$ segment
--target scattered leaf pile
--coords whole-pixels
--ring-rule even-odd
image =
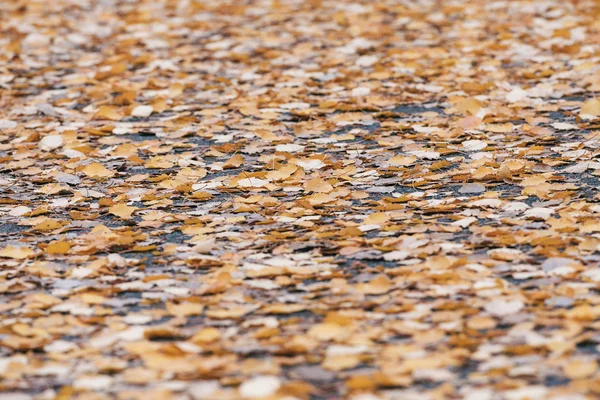
[[[600,397],[600,97],[600,4],[596,1],[403,1],[265,0],[247,1],[151,0],[13,1],[0,2],[0,399],[355,399],[582,400]]]

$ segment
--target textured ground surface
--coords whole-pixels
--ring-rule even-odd
[[[598,1],[233,1],[161,0],[16,1],[0,1],[0,399],[355,399],[581,400],[600,397],[600,160],[600,28]]]

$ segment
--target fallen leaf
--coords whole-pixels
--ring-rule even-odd
[[[117,109],[115,107],[107,106],[101,106],[95,113],[93,118],[96,119],[118,121],[122,119],[123,115],[119,113]]]
[[[16,259],[22,260],[23,259],[30,258],[34,255],[34,251],[32,249],[25,247],[16,247],[10,245],[0,249],[0,257]]]
[[[71,248],[71,244],[69,242],[65,241],[54,241],[49,244],[46,248],[46,252],[49,254],[55,254],[60,255],[67,254]]]
[[[124,219],[131,219],[134,212],[138,210],[138,208],[133,206],[129,206],[123,203],[119,203],[121,204],[116,204],[110,207],[109,209],[109,213],[119,217],[119,218]]]
[[[91,178],[100,179],[106,178],[114,176],[115,172],[106,168],[100,163],[95,162],[85,166],[82,171],[85,175]]]
[[[323,179],[321,178],[314,178],[305,183],[304,187],[306,192],[325,193],[329,193],[333,190],[333,186]]]

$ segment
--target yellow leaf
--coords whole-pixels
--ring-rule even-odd
[[[491,168],[483,166],[482,166],[478,168],[472,173],[472,178],[476,180],[480,180],[493,175],[495,171]]]
[[[145,213],[142,217],[143,220],[148,221],[161,221],[170,216],[170,214],[164,212],[159,210],[152,210],[152,211]]]
[[[112,176],[116,173],[108,169],[102,164],[95,162],[85,166],[82,171],[85,175],[91,178],[107,178]]]
[[[118,112],[116,108],[108,106],[101,106],[96,112],[93,117],[95,119],[104,119],[116,121],[120,120],[123,116]]]
[[[327,341],[342,338],[349,334],[348,327],[333,323],[320,323],[312,326],[307,333],[309,337],[316,339],[320,341]]]
[[[46,309],[53,306],[61,303],[61,299],[44,293],[35,293],[25,297],[24,301],[25,301],[29,308],[42,309]]]
[[[467,326],[471,329],[481,330],[486,329],[491,329],[495,328],[497,324],[495,319],[491,317],[485,316],[476,316],[470,318],[467,322]]]
[[[359,365],[361,361],[359,355],[350,354],[348,355],[342,355],[328,356],[322,364],[322,367],[327,370],[334,371],[339,371],[348,369],[353,368]]]
[[[586,378],[591,376],[595,373],[598,368],[598,363],[594,360],[576,360],[568,363],[563,369],[566,376],[571,379],[581,379]]]
[[[545,177],[542,175],[531,175],[522,180],[521,183],[522,186],[538,186],[543,184],[547,181]]]
[[[236,154],[223,164],[223,168],[227,169],[231,169],[240,167],[244,162],[244,159],[240,154]]]
[[[70,243],[65,241],[54,241],[49,244],[46,248],[46,252],[49,254],[64,254],[68,253],[71,247]]]
[[[287,164],[282,166],[278,169],[273,171],[269,171],[266,175],[267,178],[273,181],[277,181],[287,179],[298,170],[298,166],[291,164]]]
[[[81,295],[80,299],[84,302],[88,304],[102,304],[106,299],[105,297],[99,294],[95,293],[85,293]]]
[[[197,169],[186,167],[187,168],[183,168],[178,172],[177,176],[190,182],[195,182],[200,179],[204,178],[208,173],[209,172],[205,169],[201,168]]]
[[[509,181],[508,182],[512,181],[513,177],[513,175],[512,171],[508,166],[503,164],[499,169],[498,172],[498,176],[505,181]]]
[[[166,308],[169,314],[179,317],[185,317],[197,315],[201,315],[204,309],[204,305],[198,303],[186,302],[181,303],[177,304],[170,302],[166,303]]]
[[[213,195],[208,192],[200,191],[198,191],[193,193],[187,198],[191,199],[198,200],[208,200],[212,199]]]
[[[37,224],[33,227],[35,230],[44,231],[48,231],[60,228],[64,225],[64,222],[48,218],[43,221]]]
[[[388,292],[393,286],[392,282],[386,275],[381,275],[367,283],[360,284],[356,287],[361,293],[372,295],[380,295]]]
[[[145,163],[145,167],[148,168],[154,168],[158,169],[163,168],[170,168],[174,166],[172,162],[161,156],[157,156],[152,158]]]
[[[498,124],[490,124],[485,126],[485,131],[497,133],[508,133],[513,132],[514,128],[513,124],[509,122],[510,123]]]
[[[465,130],[467,130],[478,129],[482,124],[483,123],[481,119],[473,116],[467,116],[457,121],[457,125],[461,128]]]
[[[161,181],[158,185],[159,187],[167,189],[175,189],[182,186],[187,184],[188,183],[184,180],[180,179],[168,179]]]
[[[261,313],[266,314],[289,314],[302,311],[306,309],[306,306],[299,304],[284,304],[281,303],[277,304],[271,304],[266,306],[262,308]]]
[[[220,333],[218,329],[213,327],[208,327],[199,330],[195,335],[193,335],[190,341],[197,344],[203,344],[213,342],[220,338]]]
[[[37,192],[42,193],[48,195],[60,193],[62,191],[71,191],[69,187],[65,185],[62,185],[58,183],[51,183],[53,184],[48,184],[43,186],[37,190]]]
[[[389,215],[383,212],[377,212],[369,215],[364,221],[365,224],[369,224],[369,225],[373,224],[382,225],[386,223],[390,219]]]
[[[585,101],[582,106],[580,110],[580,115],[587,115],[596,117],[600,116],[600,99],[590,99],[586,101]]]
[[[418,157],[414,156],[394,156],[388,161],[390,165],[399,166],[408,166],[414,164]]]
[[[307,197],[308,201],[311,205],[319,205],[328,203],[336,200],[336,198],[330,195],[321,193],[318,193]]]
[[[474,98],[465,98],[459,102],[456,106],[457,110],[461,113],[466,115],[471,114],[469,115],[474,115],[478,113],[478,111],[483,107],[482,103],[478,100]]]
[[[155,245],[148,245],[146,246],[136,246],[132,247],[131,251],[136,252],[144,252],[154,250],[158,247]]]
[[[333,190],[333,186],[323,179],[321,178],[314,178],[305,183],[304,188],[305,186],[305,191],[309,192],[324,193],[328,193]]]
[[[127,206],[126,204],[120,203],[121,204],[116,204],[109,208],[109,213],[119,217],[122,219],[129,219],[133,216],[131,215],[139,208],[132,206]]]
[[[16,247],[10,245],[0,250],[0,257],[16,259],[24,259],[32,257],[34,255],[34,251],[32,249],[25,247]]]

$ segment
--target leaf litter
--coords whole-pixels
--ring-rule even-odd
[[[467,399],[471,400],[590,399],[600,396],[600,257],[599,188],[600,108],[599,4],[595,2],[415,1],[180,1],[147,0],[84,2],[7,1],[0,5],[0,88],[0,237],[0,399]]]

